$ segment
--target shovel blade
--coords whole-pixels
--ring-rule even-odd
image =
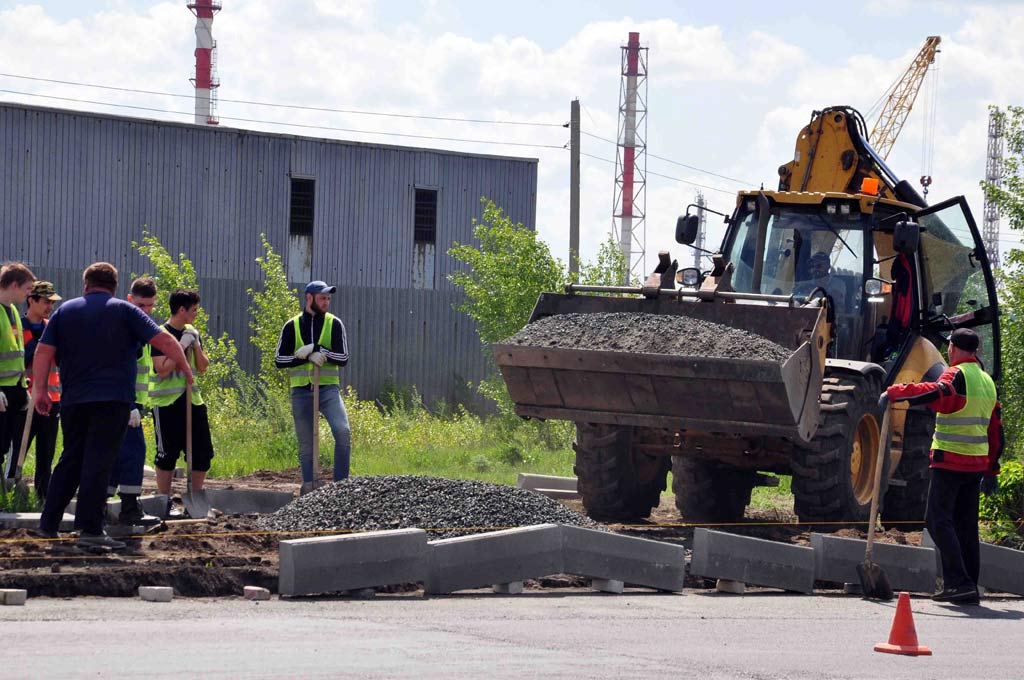
[[[864,598],[888,601],[893,599],[894,593],[887,575],[880,565],[870,561],[865,561],[856,566]]]
[[[182,498],[183,503],[189,516],[194,519],[204,519],[208,517],[212,509],[211,505],[205,491],[193,491],[185,494]]]

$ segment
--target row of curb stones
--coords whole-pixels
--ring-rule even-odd
[[[694,532],[693,553],[689,571],[693,576],[731,581],[804,593],[812,593],[815,581],[842,583],[859,583],[856,566],[864,561],[866,541],[812,533],[810,547],[793,545],[710,530],[698,527]],[[937,576],[941,571],[934,545],[926,534],[923,547],[878,543],[874,544],[873,561],[884,569],[894,589],[928,593],[935,592]],[[982,543],[979,585],[989,590],[1024,595],[1024,552]]]
[[[681,592],[685,576],[685,552],[682,546],[565,525],[544,524],[428,542],[426,532],[416,528],[280,541],[279,594],[288,597],[361,590],[410,583],[423,583],[427,594],[443,594],[491,586],[497,592],[512,594],[522,592],[522,581],[557,574],[572,574],[591,578],[593,589],[619,593],[628,584],[672,592]]]

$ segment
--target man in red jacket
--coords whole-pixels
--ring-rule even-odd
[[[1000,409],[994,382],[984,371],[977,356],[980,338],[973,330],[962,328],[952,332],[948,353],[950,366],[935,382],[894,385],[885,391],[890,401],[905,401],[912,405],[926,405],[937,413],[931,456],[931,475],[926,512],[926,526],[940,553],[944,590],[932,597],[936,601],[960,604],[978,604],[977,584],[980,566],[978,526],[979,491],[981,486],[988,494],[994,490],[1004,443]]]

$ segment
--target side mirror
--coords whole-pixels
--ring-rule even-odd
[[[699,229],[699,217],[696,215],[685,215],[679,217],[677,221],[675,233],[675,238],[678,243],[685,245],[692,245],[696,240]]]
[[[702,282],[702,276],[699,268],[691,268],[680,269],[677,273],[676,278],[677,283],[684,287],[697,288]]]
[[[893,247],[896,252],[907,254],[912,254],[917,252],[920,239],[920,228],[917,222],[902,220],[895,225],[893,236]]]
[[[868,302],[884,302],[883,295],[892,293],[892,284],[882,279],[874,278],[870,278],[864,281],[863,291],[868,298]]]

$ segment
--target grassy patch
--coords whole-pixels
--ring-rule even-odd
[[[763,510],[776,510],[791,513],[793,508],[793,498],[791,488],[791,475],[772,475],[779,479],[779,485],[774,487],[756,487],[752,490],[750,506]]]

